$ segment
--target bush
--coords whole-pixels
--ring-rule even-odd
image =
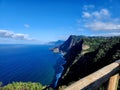
[[[42,90],[46,87],[44,86],[43,86],[39,83],[25,82],[14,82],[12,83],[2,87],[1,90]]]

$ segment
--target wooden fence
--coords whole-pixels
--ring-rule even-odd
[[[103,83],[109,80],[108,89],[106,90],[117,90],[118,83],[119,79],[119,74],[120,64],[120,60],[117,60],[117,61],[104,67],[101,69],[83,78],[72,84],[64,89],[65,90],[95,90],[100,87]]]

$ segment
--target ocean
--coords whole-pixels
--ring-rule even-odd
[[[53,52],[49,50],[52,46],[50,45],[13,45],[7,44],[5,45],[1,44],[0,47],[0,82],[4,83],[3,84],[3,85],[7,85],[6,84],[18,81],[26,82],[30,81],[31,82],[38,82],[44,85],[49,85],[54,83],[56,84],[61,74],[61,71],[64,69],[60,66],[64,63],[64,60],[60,54],[53,53]]]

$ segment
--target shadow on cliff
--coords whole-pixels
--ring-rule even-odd
[[[113,59],[113,55],[115,55],[118,49],[119,51],[120,49],[120,43],[117,43],[113,45],[106,51],[104,51],[105,53],[103,57],[102,55],[100,59],[99,57],[96,62],[95,59],[97,55],[98,53],[99,55],[99,50],[101,49],[105,50],[102,48],[108,47],[109,42],[108,45],[107,43],[105,47],[104,44],[98,47],[99,48],[94,51],[95,52],[90,52],[83,55],[85,56],[80,57],[78,61],[71,66],[70,69],[69,66],[74,62],[75,58],[79,52],[75,52],[79,50],[80,50],[80,46],[79,45],[75,47],[75,46],[70,49],[71,50],[70,53],[68,53],[65,57],[67,61],[68,62],[64,65],[65,69],[62,76],[63,76],[65,77],[61,77],[59,81],[58,86],[66,85],[70,85],[69,84],[74,82],[90,74],[103,67],[111,63],[120,58],[120,56],[119,56],[115,59]],[[63,75],[67,72],[66,71],[69,67],[69,69],[69,70],[65,76]]]

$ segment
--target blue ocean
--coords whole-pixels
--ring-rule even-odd
[[[61,73],[62,69],[63,70],[60,65],[64,62],[63,58],[58,54],[56,54],[49,50],[52,46],[48,45],[11,45],[7,44],[9,45],[0,45],[0,82],[2,82],[4,86],[5,85],[14,81],[16,82],[17,81],[27,82],[29,81],[34,82],[38,82],[43,84],[44,85],[49,85],[53,83],[57,83],[57,78],[59,78]],[[57,77],[58,75],[59,77]],[[56,69],[57,68],[59,69]]]

